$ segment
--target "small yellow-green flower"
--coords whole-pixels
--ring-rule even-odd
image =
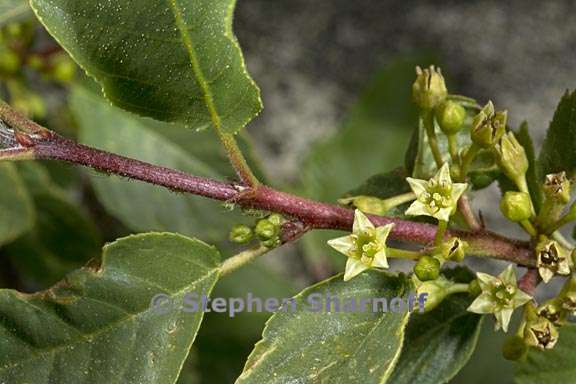
[[[527,345],[543,350],[548,349],[552,349],[556,344],[558,340],[559,334],[557,329],[551,321],[543,317],[538,317],[532,321],[528,321],[524,329],[524,339]]]
[[[451,215],[455,212],[458,200],[467,188],[467,183],[453,183],[450,176],[449,165],[445,162],[436,175],[428,181],[424,180],[409,178],[406,179],[417,198],[406,211],[406,215],[418,216],[422,215],[431,216],[439,220],[448,221]]]
[[[493,313],[497,319],[496,328],[497,330],[501,328],[506,332],[514,309],[519,307],[525,304],[533,298],[517,287],[515,272],[511,264],[497,277],[479,272],[477,274],[477,280],[481,289],[481,293],[468,308],[468,311],[481,314]]]
[[[566,275],[570,275],[570,269],[567,251],[554,240],[544,240],[539,243],[536,248],[537,256],[537,265],[539,273],[545,283],[549,282],[555,274]]]
[[[343,281],[347,281],[368,269],[373,268],[389,268],[386,249],[386,240],[394,224],[390,224],[383,226],[375,227],[365,215],[359,210],[355,210],[355,214],[353,226],[353,233],[350,235],[334,239],[328,241],[328,245],[349,258],[347,262]]]

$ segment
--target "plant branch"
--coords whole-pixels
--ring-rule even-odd
[[[228,183],[190,175],[184,172],[154,165],[79,144],[49,131],[50,134],[26,134],[0,127],[3,137],[12,132],[17,143],[16,147],[0,151],[0,159],[14,159],[24,152],[26,159],[58,160],[86,166],[110,174],[114,174],[164,187],[176,191],[189,193],[236,204],[241,207],[263,210],[282,214],[295,220],[291,225],[304,229],[336,229],[350,231],[354,220],[354,212],[347,208],[311,200],[276,190],[263,185],[253,189],[243,183]],[[473,232],[448,230],[445,236],[456,236],[468,242],[471,255],[492,257],[513,262],[521,265],[532,266],[536,263],[528,242],[512,240],[484,230]],[[433,241],[437,230],[437,226],[389,217],[369,215],[370,220],[377,226],[395,224],[390,237],[395,240],[426,245]],[[19,128],[13,120],[3,119],[12,127]],[[296,237],[300,231],[295,231]]]
[[[458,208],[470,230],[474,231],[478,231],[482,229],[482,226],[477,219],[472,209],[470,201],[465,193],[458,201]]]
[[[220,270],[221,276],[225,276],[235,271],[245,265],[251,262],[257,258],[267,253],[273,249],[261,245],[254,248],[247,249],[227,259],[223,262]]]
[[[246,185],[254,188],[258,186],[260,183],[252,171],[238,145],[234,135],[224,132],[220,129],[217,129],[217,134],[226,151],[229,160],[241,181],[245,183]]]

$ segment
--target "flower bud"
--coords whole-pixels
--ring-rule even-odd
[[[517,335],[513,335],[507,338],[506,338],[502,348],[503,357],[507,360],[514,361],[518,361],[525,357],[528,351],[528,347],[525,342],[523,338]]]
[[[11,75],[15,73],[19,70],[21,65],[21,61],[19,57],[16,53],[11,50],[5,49],[0,51],[0,74]]]
[[[428,256],[422,256],[414,266],[414,272],[420,281],[426,281],[435,280],[439,277],[441,264],[439,260],[434,257]]]
[[[424,305],[424,312],[428,312],[432,310],[438,306],[446,297],[450,293],[449,289],[454,283],[441,276],[438,279],[424,282],[416,281],[416,287],[417,285],[416,293],[418,297],[423,294],[426,295],[427,299]]]
[[[6,27],[6,31],[7,35],[13,38],[15,38],[19,37],[23,35],[24,31],[23,25],[21,23],[13,22],[9,23]]]
[[[379,215],[383,215],[387,213],[387,208],[382,199],[376,197],[360,195],[359,196],[347,197],[348,198],[339,199],[338,202],[343,205],[351,205],[357,208],[364,213],[368,214]]]
[[[479,283],[477,279],[473,279],[469,284],[469,292],[471,296],[475,297],[481,294],[482,292],[482,290]]]
[[[503,196],[500,203],[500,208],[504,216],[508,219],[514,222],[520,222],[529,219],[532,215],[532,206],[531,199],[528,193],[520,192],[508,191]]]
[[[266,247],[269,248],[274,248],[280,245],[280,238],[276,236],[270,239],[262,241],[261,244]]]
[[[445,260],[449,260],[459,262],[463,260],[465,256],[468,245],[466,242],[461,240],[457,238],[452,238],[440,245],[440,251],[442,256]]]
[[[524,331],[524,340],[528,346],[532,346],[542,350],[548,349],[552,349],[558,341],[558,331],[554,325],[548,320],[542,317],[536,317],[536,319],[532,319],[527,322]]]
[[[487,148],[491,147],[497,143],[506,131],[507,115],[506,111],[495,112],[492,102],[488,102],[486,106],[474,117],[471,130],[471,140],[477,145],[483,148]]]
[[[529,166],[528,160],[524,149],[520,143],[517,140],[512,132],[505,133],[496,146],[497,158],[498,163],[503,172],[512,180],[516,181],[520,178],[524,178]]]
[[[40,70],[44,67],[45,63],[43,58],[40,55],[36,54],[32,54],[28,56],[27,61],[27,65],[32,69],[36,70]]]
[[[277,235],[279,231],[279,227],[267,219],[260,219],[257,223],[254,231],[260,240],[264,241],[269,240],[273,238]]]
[[[447,100],[440,104],[436,109],[435,115],[439,126],[446,135],[453,135],[462,129],[466,118],[466,109],[457,102]]]
[[[230,242],[241,243],[245,243],[251,240],[253,236],[253,232],[251,228],[245,225],[241,224],[236,224],[232,229],[229,235]]]
[[[52,75],[55,80],[63,83],[67,83],[71,82],[74,78],[76,74],[77,68],[75,63],[66,56],[60,56],[56,58],[52,64]]]
[[[436,69],[433,65],[423,70],[419,67],[416,67],[417,78],[412,87],[413,98],[416,104],[423,110],[431,110],[444,101],[448,94],[445,82],[440,69]]]
[[[284,219],[283,218],[280,214],[275,213],[270,215],[267,218],[270,222],[277,226],[279,226],[283,223]]]
[[[550,174],[546,176],[543,188],[544,193],[547,198],[555,202],[557,202],[563,205],[567,204],[570,200],[570,182],[566,176],[566,172],[562,172],[554,174]]]

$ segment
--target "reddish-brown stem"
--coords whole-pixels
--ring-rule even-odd
[[[308,199],[283,192],[261,185],[256,188],[250,188],[242,184],[228,183],[190,175],[180,171],[154,165],[103,151],[79,144],[55,134],[49,136],[29,135],[32,145],[24,150],[32,151],[35,159],[59,160],[90,167],[109,174],[115,174],[168,188],[172,190],[189,193],[223,201],[232,202],[244,208],[251,208],[280,213],[296,220],[303,229],[333,229],[350,230],[353,222],[353,210]],[[470,254],[480,256],[486,256],[510,261],[521,265],[534,266],[534,259],[528,243],[509,239],[487,231],[482,230],[477,232],[459,231],[448,231],[446,236],[457,236],[468,242]],[[395,224],[390,238],[402,241],[427,245],[434,240],[437,228],[433,225],[408,221],[396,218],[377,216],[368,216],[375,225]]]
[[[478,231],[482,229],[481,225],[477,219],[472,209],[470,201],[468,197],[464,193],[458,202],[458,208],[470,230],[474,231]]]
[[[533,296],[537,287],[541,280],[537,268],[529,268],[519,281],[518,283],[518,287],[525,292]]]

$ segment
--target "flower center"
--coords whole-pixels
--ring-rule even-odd
[[[376,230],[370,229],[354,235],[354,246],[351,252],[351,257],[356,259],[360,259],[364,264],[370,264],[374,258],[376,254],[381,248],[376,238],[375,231]]]
[[[494,286],[492,294],[498,304],[505,306],[511,305],[513,299],[516,292],[516,288],[512,285],[506,284],[499,282]]]
[[[551,332],[549,327],[546,327],[544,330],[540,331],[541,330],[532,329],[532,331],[536,337],[540,345],[542,345],[545,349],[552,341],[552,337]]]
[[[552,267],[557,266],[560,260],[557,250],[555,247],[551,247],[546,250],[543,250],[540,255],[540,257],[542,264],[547,265]]]
[[[428,182],[426,188],[426,192],[420,195],[419,200],[423,203],[434,213],[438,211],[443,208],[446,208],[452,206],[452,184],[445,182],[439,182],[433,179]]]

